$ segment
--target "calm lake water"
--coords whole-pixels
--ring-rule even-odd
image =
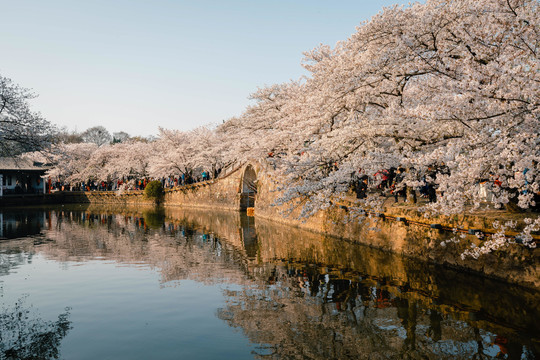
[[[328,238],[231,213],[176,209],[146,210],[90,207],[84,206],[26,210],[0,210],[0,359],[295,359],[540,359],[540,296],[538,292],[403,258],[348,242]]]

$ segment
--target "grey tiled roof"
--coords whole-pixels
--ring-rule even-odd
[[[33,171],[41,170],[43,171],[47,170],[51,167],[46,164],[36,162],[26,159],[14,158],[0,157],[0,171],[5,170],[15,170],[22,171],[20,170]]]

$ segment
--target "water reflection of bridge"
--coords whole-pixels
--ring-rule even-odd
[[[146,264],[161,271],[163,286],[176,286],[184,279],[192,279],[206,283],[227,282],[243,285],[240,290],[225,290],[227,306],[219,310],[218,316],[232,326],[241,328],[252,341],[262,343],[260,356],[293,358],[297,357],[328,358],[402,358],[406,357],[449,358],[468,358],[505,352],[507,358],[533,358],[540,353],[535,331],[540,315],[537,292],[519,288],[406,259],[351,243],[329,239],[293,228],[281,227],[235,213],[211,213],[204,211],[169,209],[144,211],[91,208],[80,210],[67,208],[47,214],[44,232],[47,239],[37,250],[59,261],[97,259],[109,259],[124,263]],[[2,249],[19,247],[24,241],[3,243]],[[496,302],[493,298],[494,293],[499,294]]]

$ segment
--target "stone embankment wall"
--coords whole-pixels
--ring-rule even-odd
[[[174,206],[185,206],[210,209],[231,210],[239,210],[240,206],[242,173],[243,167],[241,167],[220,179],[201,182],[170,190],[166,190],[164,204]]]
[[[50,194],[32,195],[15,195],[5,196],[0,198],[0,208],[5,207],[30,206],[43,205],[78,204],[90,203],[95,204],[137,205],[153,205],[153,201],[145,199],[142,191],[132,191],[122,194],[112,191],[98,191],[84,192],[58,191]]]
[[[540,248],[532,249],[515,244],[503,250],[482,256],[477,260],[470,258],[461,259],[462,252],[472,245],[480,245],[481,241],[474,233],[478,231],[487,234],[494,233],[492,224],[495,220],[507,217],[516,221],[535,214],[513,215],[501,211],[483,214],[465,214],[458,216],[440,216],[427,218],[414,207],[387,207],[383,213],[370,215],[361,221],[355,220],[346,222],[349,212],[347,206],[339,205],[321,212],[310,218],[303,220],[298,220],[299,208],[287,216],[283,215],[284,207],[272,206],[279,195],[275,179],[259,165],[258,169],[258,192],[255,205],[255,217],[262,218],[316,232],[350,240],[384,250],[410,257],[463,270],[481,273],[487,276],[531,287],[540,287]],[[459,227],[459,233],[448,231]],[[465,234],[464,238],[458,240],[460,234]]]

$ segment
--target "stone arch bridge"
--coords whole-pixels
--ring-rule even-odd
[[[165,203],[169,205],[177,205],[204,208],[244,211],[248,208],[254,208],[264,190],[262,184],[263,170],[261,165],[256,162],[248,162],[243,164],[231,167],[225,170],[218,179],[193,184],[165,191]]]

